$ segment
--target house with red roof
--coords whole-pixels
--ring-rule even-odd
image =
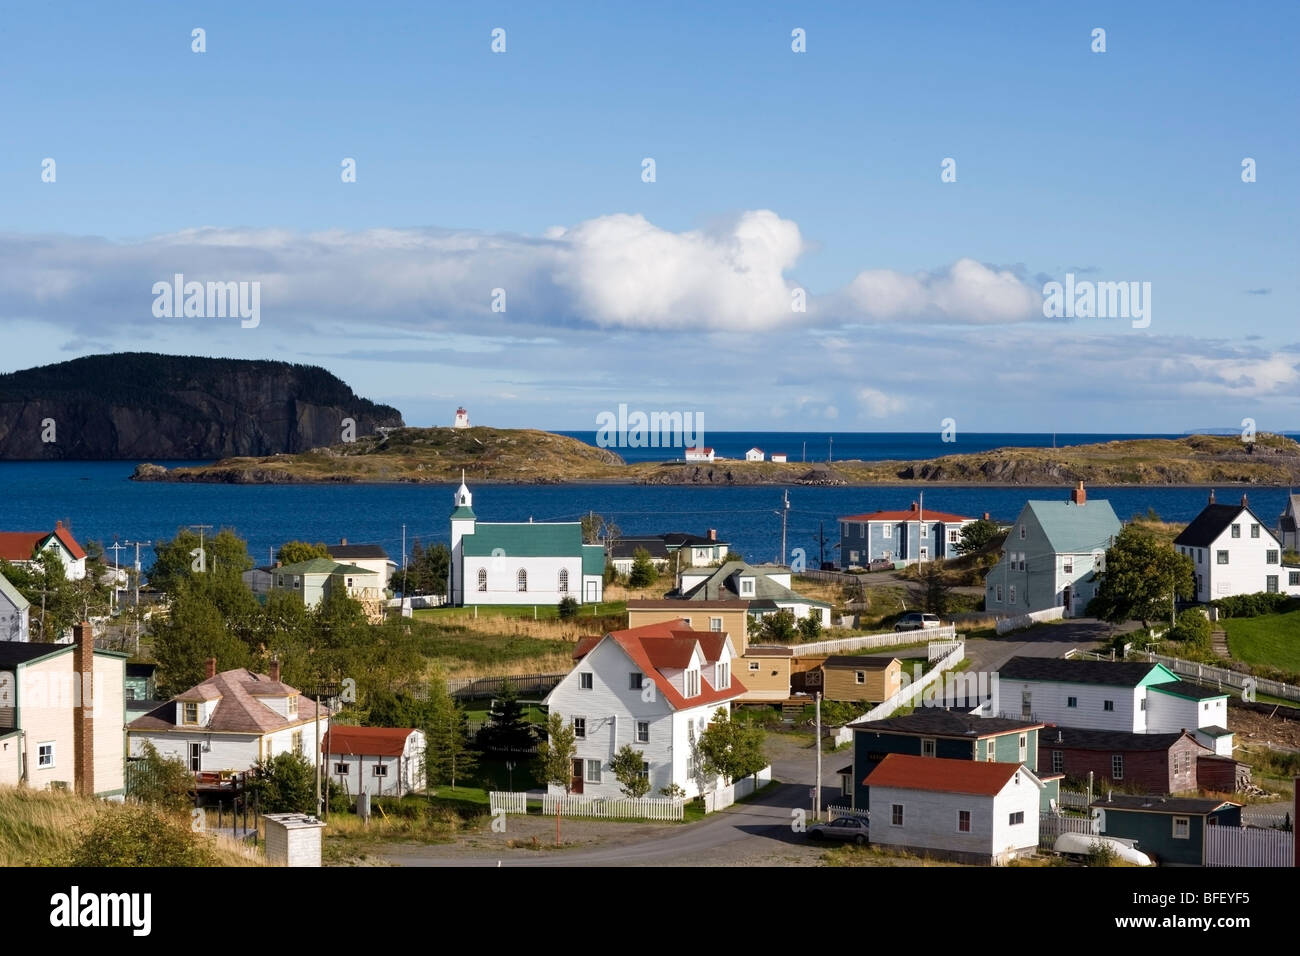
[[[761,462],[765,460],[765,452],[756,446],[748,450],[745,455],[745,460],[749,462]]]
[[[840,566],[844,569],[867,566],[876,561],[887,561],[900,565],[955,557],[962,527],[978,519],[925,507],[923,500],[912,502],[908,509],[887,510],[844,516],[837,519],[840,530]]]
[[[610,797],[621,795],[621,788],[610,768],[610,761],[624,745],[630,745],[642,755],[644,775],[649,778],[651,796],[675,784],[693,798],[725,782],[706,774],[697,753],[698,739],[720,708],[730,713],[730,703],[747,692],[745,686],[731,674],[736,649],[725,631],[693,631],[684,620],[669,620],[586,638],[575,646],[575,667],[544,700],[551,713],[558,713],[574,727],[577,747],[569,793]]]
[[[66,577],[70,580],[80,580],[86,577],[86,553],[62,521],[57,521],[53,531],[0,532],[0,558],[20,566],[33,566],[44,551],[53,550],[63,563]]]
[[[364,791],[374,796],[401,796],[424,789],[426,735],[418,729],[334,725],[324,737],[322,760],[331,779],[351,797]]]
[[[1039,840],[1039,812],[1041,781],[1022,764],[970,760],[890,753],[886,755],[862,781],[871,789],[869,833],[872,844],[899,847],[915,853],[976,864],[1000,864],[1036,852]]]
[[[693,446],[685,449],[685,460],[689,462],[692,461],[715,461],[715,448],[707,446]]]
[[[206,679],[126,725],[131,757],[142,756],[144,742],[151,743],[163,757],[181,760],[194,773],[249,770],[260,760],[269,759],[287,751],[295,751],[315,763],[317,739],[329,736],[329,711],[280,680],[280,662],[272,660],[268,675],[241,668],[218,672],[215,657],[206,662]]]

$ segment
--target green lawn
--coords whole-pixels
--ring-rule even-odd
[[[432,620],[452,622],[470,618],[521,618],[543,620],[558,620],[558,607],[555,603],[537,605],[502,605],[478,606],[476,615],[475,607],[454,607],[450,606],[414,610],[413,617],[418,620]],[[580,606],[577,618],[626,614],[626,602],[619,601]]]
[[[540,663],[538,659],[549,659],[557,672],[571,668],[572,646],[553,640],[517,635],[489,635],[452,624],[422,628],[417,637],[421,652],[427,657],[462,664],[482,665],[486,669],[480,672],[486,674],[503,673],[499,668],[509,667],[520,661]]]
[[[1300,674],[1300,609],[1280,614],[1264,615],[1251,618],[1227,618],[1220,621],[1227,634],[1230,653],[1236,659],[1254,666],[1265,665]]]

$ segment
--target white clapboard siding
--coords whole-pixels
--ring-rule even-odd
[[[542,798],[543,814],[554,814],[558,811],[562,816],[659,820],[683,820],[685,800],[681,798],[643,798],[639,799],[620,797],[589,797],[574,795],[553,795],[548,793]]]
[[[1263,829],[1223,826],[1206,826],[1205,831],[1205,865],[1228,867],[1294,867],[1294,833],[1272,829]]]
[[[522,814],[527,814],[527,792],[501,792],[493,791],[489,793],[490,810],[494,816],[499,812]]]

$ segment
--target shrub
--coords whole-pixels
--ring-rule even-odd
[[[1091,845],[1085,859],[1086,865],[1092,867],[1108,867],[1116,865],[1118,861],[1118,855],[1114,848],[1107,843],[1100,841],[1095,841]]]
[[[1211,645],[1212,626],[1206,615],[1196,608],[1184,610],[1178,617],[1175,624],[1168,632],[1167,639],[1192,647],[1208,650]]]
[[[577,599],[571,596],[567,596],[562,598],[557,607],[557,613],[560,620],[570,620],[577,617],[579,610],[579,605]]]
[[[182,760],[163,758],[153,745],[145,741],[143,758],[131,769],[138,771],[130,795],[143,803],[151,804],[170,811],[179,812],[192,805],[191,788],[193,784],[193,778]]]
[[[175,814],[159,812],[144,806],[128,805],[97,815],[81,836],[68,861],[68,865],[78,867],[198,867],[215,865],[215,857],[204,836],[192,830],[189,818]]]
[[[1252,617],[1268,614],[1279,613],[1290,608],[1293,603],[1300,603],[1282,593],[1257,592],[1252,594],[1230,596],[1212,601],[1212,605],[1217,608],[1222,616],[1231,618]]]

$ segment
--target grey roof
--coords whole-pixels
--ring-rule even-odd
[[[738,580],[740,576],[753,576],[755,580],[755,594],[745,596],[759,602],[765,600],[805,603],[825,607],[831,606],[824,602],[805,597],[767,576],[763,571],[743,561],[728,561],[716,569],[704,580],[695,585],[681,596],[687,600],[712,600],[740,598]]]
[[[1090,806],[1097,808],[1120,810],[1137,810],[1184,815],[1206,815],[1225,806],[1239,806],[1239,804],[1212,798],[1186,798],[1143,795],[1113,794],[1110,798],[1095,800]]]
[[[1216,725],[1204,726],[1206,727],[1197,728],[1196,733],[1200,733],[1212,737],[1217,738],[1232,735],[1233,732],[1226,728]]]
[[[1241,504],[1207,504],[1197,516],[1174,540],[1175,545],[1198,547],[1207,547],[1220,537],[1230,524],[1238,521],[1243,512],[1250,515],[1254,522],[1264,527],[1264,523],[1248,507]]]
[[[1123,687],[1138,687],[1158,664],[1145,663],[1073,660],[1055,658],[1013,657],[999,669],[999,677],[1003,679],[1050,682],[1079,683]]]
[[[26,598],[19,592],[15,586],[0,574],[0,592],[8,602],[12,604],[19,613],[31,606]]]
[[[1200,685],[1186,681],[1180,680],[1151,685],[1149,689],[1177,696],[1199,701],[1204,700],[1227,697],[1226,693],[1220,690],[1213,690],[1205,688]]]
[[[1069,500],[1030,500],[1026,507],[1037,519],[1054,553],[1081,553],[1105,550],[1110,546],[1112,538],[1120,533],[1121,524],[1109,502],[1105,500],[1090,500],[1080,506]],[[1013,547],[1015,543],[1008,539],[1007,547]]]
[[[0,645],[0,668],[10,668],[50,654],[73,649],[74,644],[36,643],[9,641],[2,641]]]
[[[1063,749],[1091,750],[1117,752],[1148,751],[1167,751],[1180,740],[1187,736],[1186,732],[1147,734],[1121,731],[1088,729],[1068,727],[1048,726],[1040,733],[1039,742],[1040,750]]]
[[[886,718],[868,722],[854,722],[849,725],[856,732],[876,732],[915,735],[978,738],[1043,727],[1042,722],[1033,720],[993,717],[985,718],[966,713],[938,708],[924,708],[905,716]]]
[[[358,545],[336,545],[328,546],[328,554],[336,560],[341,561],[363,559],[388,559],[388,554],[382,546],[377,544],[360,544]]]
[[[652,536],[626,537],[615,539],[610,549],[610,558],[634,558],[638,550],[644,550],[653,558],[666,559],[669,555],[668,549],[662,537]]]

